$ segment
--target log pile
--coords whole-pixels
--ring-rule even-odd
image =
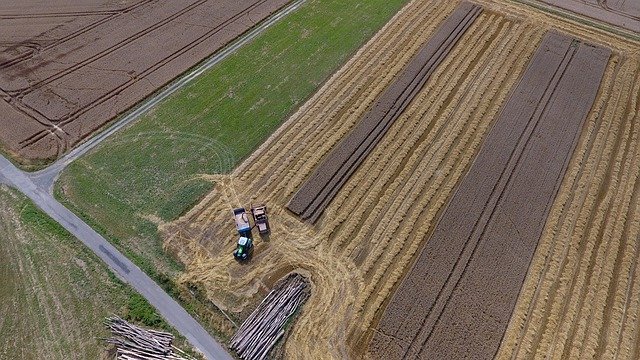
[[[273,289],[256,309],[243,323],[231,340],[230,347],[237,352],[241,359],[248,360],[259,360],[266,359],[268,353],[285,333],[285,326],[293,315],[310,295],[309,284],[308,280],[300,274],[292,273],[279,281]]]
[[[117,316],[113,316],[105,319],[105,326],[112,332],[112,337],[105,340],[106,342],[116,346],[117,354],[117,360],[191,360],[195,359],[173,345],[174,336],[169,333],[144,329],[131,324]]]

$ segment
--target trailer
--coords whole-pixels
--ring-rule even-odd
[[[270,232],[270,228],[267,215],[267,207],[263,203],[259,205],[253,205],[251,209],[252,214],[254,219],[254,223],[257,228],[258,226],[259,233],[262,235],[268,234]]]
[[[251,228],[248,216],[244,208],[237,208],[233,210],[233,211],[236,228],[238,232],[241,237],[246,237],[251,238]]]

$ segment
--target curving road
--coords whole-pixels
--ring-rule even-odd
[[[81,241],[103,260],[120,279],[129,284],[153,305],[160,314],[196,348],[205,355],[207,359],[231,360],[232,358],[221,345],[217,343],[197,321],[192,317],[172,298],[149,277],[114,247],[104,238],[77,216],[61,204],[44,188],[35,184],[27,174],[17,168],[4,157],[0,155],[0,181],[14,187],[22,192],[47,214]]]
[[[98,145],[104,140],[136,119],[141,115],[212,67],[263,32],[269,27],[300,7],[307,0],[295,0],[246,33],[188,73],[156,94],[144,101],[134,110],[101,133],[88,140],[46,168],[33,173],[26,173],[17,168],[0,154],[0,183],[14,187],[23,193],[47,214],[82,242],[107,264],[112,271],[123,281],[129,284],[137,291],[180,333],[209,360],[232,360],[232,358],[222,346],[192,317],[172,298],[141,270],[80,218],[65,207],[52,196],[53,184],[59,175],[66,166]]]

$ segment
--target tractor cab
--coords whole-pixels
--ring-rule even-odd
[[[252,240],[247,237],[240,237],[237,243],[236,249],[233,253],[235,259],[239,261],[244,261],[250,258],[253,251],[253,247]]]

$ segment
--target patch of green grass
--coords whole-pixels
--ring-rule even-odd
[[[173,220],[187,211],[212,189],[213,184],[201,178],[201,174],[228,173],[253,151],[336,71],[352,54],[396,13],[408,0],[369,0],[365,1],[309,0],[306,4],[273,26],[253,41],[159,105],[132,125],[111,137],[95,150],[70,165],[65,171],[56,185],[56,196],[98,230],[147,272],[171,278],[183,270],[162,250],[162,241],[157,230],[159,224]]]
[[[61,359],[76,358],[91,359],[106,358],[107,345],[99,339],[110,336],[102,322],[105,316],[118,315],[136,324],[172,332],[176,337],[176,345],[193,353],[189,348],[187,341],[170,326],[143,297],[117,278],[95,254],[22,195],[0,185],[0,238],[3,242],[0,251],[0,358],[39,359]],[[168,279],[159,283],[171,288],[172,282]]]
[[[275,129],[404,4],[407,0],[372,0],[366,1],[310,0],[303,7],[276,24],[260,37],[171,97],[133,125],[109,139],[95,151],[71,164],[58,181],[57,194],[80,212],[93,219],[114,238],[139,243],[138,252],[154,260],[159,254],[149,248],[162,246],[156,231],[158,221],[169,221],[184,213],[211,189],[212,183],[199,179],[198,174],[224,173],[231,170],[261,144]]]

